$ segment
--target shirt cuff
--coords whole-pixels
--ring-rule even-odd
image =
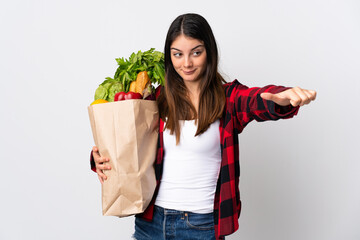
[[[296,115],[297,115],[298,112],[300,107],[299,106],[295,107],[294,107],[291,105],[285,106],[281,106],[277,104],[272,101],[267,101],[268,106],[271,114],[280,118],[284,119],[291,118]]]
[[[92,171],[96,172],[96,168],[95,163],[93,156],[93,151],[91,151],[90,158],[90,166]]]

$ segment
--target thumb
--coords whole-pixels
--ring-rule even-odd
[[[272,101],[281,106],[286,106],[292,103],[290,101],[286,96],[287,95],[282,95],[281,91],[280,93],[272,94],[274,93],[261,93],[260,96],[265,100],[267,100]]]
[[[275,94],[270,93],[266,92],[268,93],[262,93],[260,94],[261,98],[265,99],[263,100],[268,100],[272,101],[276,99],[276,98]]]

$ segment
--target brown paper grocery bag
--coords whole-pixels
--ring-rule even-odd
[[[156,185],[156,180],[153,165],[156,155],[158,132],[158,124],[159,118],[157,105],[155,101],[143,100],[127,100],[93,105],[88,107],[89,116],[94,140],[95,144],[98,148],[101,156],[104,156],[110,159],[111,170],[104,171],[108,178],[102,185],[102,207],[103,215],[123,217],[143,212],[151,201]]]

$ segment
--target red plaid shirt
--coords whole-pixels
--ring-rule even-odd
[[[214,203],[214,218],[216,239],[221,240],[225,236],[233,233],[239,228],[238,219],[240,215],[241,205],[239,189],[239,177],[240,173],[239,156],[239,147],[238,136],[243,130],[247,124],[253,120],[259,121],[285,119],[290,118],[297,114],[299,108],[290,106],[282,107],[271,101],[263,100],[259,95],[264,92],[277,93],[286,90],[287,88],[280,86],[269,85],[262,88],[250,88],[241,84],[236,79],[232,82],[224,85],[226,100],[225,112],[220,120],[220,139],[222,160],[221,167],[216,189]],[[150,204],[144,213],[136,215],[151,222],[152,219],[155,200],[158,192],[162,176],[164,151],[163,146],[163,135],[164,123],[160,118],[160,123],[157,154],[156,161],[154,165],[155,169],[157,184],[153,198]],[[93,160],[91,164],[93,171],[95,168]]]

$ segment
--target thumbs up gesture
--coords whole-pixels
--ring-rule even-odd
[[[295,107],[298,106],[302,106],[306,104],[308,104],[316,98],[316,91],[303,89],[299,87],[295,87],[275,94],[271,93],[261,93],[261,95],[260,95],[264,100],[268,100],[272,101],[281,106],[287,106],[291,104],[291,105]]]

